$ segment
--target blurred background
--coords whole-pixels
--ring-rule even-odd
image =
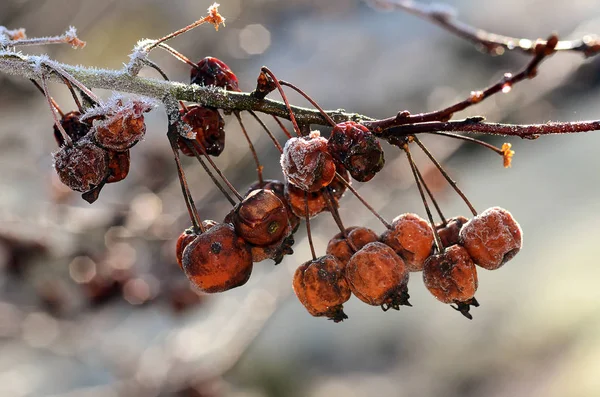
[[[413,274],[409,286],[413,307],[385,313],[354,298],[344,305],[349,319],[339,324],[310,316],[292,293],[291,280],[296,266],[311,258],[302,227],[296,236],[295,254],[275,268],[270,260],[257,264],[247,285],[219,295],[201,296],[192,291],[174,259],[175,238],[189,225],[168,143],[163,109],[147,114],[147,139],[132,150],[131,174],[124,181],[106,186],[97,202],[90,205],[60,184],[52,168],[52,117],[43,98],[27,80],[0,74],[0,348],[0,396],[440,396],[600,396],[600,261],[597,256],[600,185],[599,133],[546,137],[533,141],[510,140],[516,153],[512,168],[504,170],[500,157],[482,148],[441,137],[422,137],[480,211],[496,205],[510,210],[525,231],[522,253],[498,271],[479,270],[478,308],[473,309],[473,322],[436,300],[423,287],[420,274]],[[223,0],[220,10],[228,25],[217,32],[205,25],[168,43],[196,61],[209,55],[223,59],[237,74],[243,91],[252,91],[261,65],[268,65],[276,75],[305,89],[325,108],[342,108],[376,117],[388,117],[403,109],[418,113],[448,105],[524,66],[529,58],[516,52],[492,57],[434,26],[407,14],[378,12],[357,0]],[[138,39],[158,38],[203,16],[210,2],[194,0],[161,1],[155,0],[3,0],[0,4],[0,26],[26,29],[29,37],[60,34],[73,24],[88,46],[76,51],[65,46],[27,47],[25,53],[45,53],[62,62],[120,69]],[[600,119],[600,58],[586,60],[576,54],[559,54],[545,62],[538,76],[457,116],[484,115],[491,121],[521,123]],[[600,2],[592,0],[489,0],[482,2],[448,0],[463,21],[493,32],[534,39],[557,31],[562,39],[600,32]],[[371,183],[354,185],[387,220],[407,211],[425,215],[404,154],[387,147],[386,167]],[[216,161],[242,193],[255,179],[253,162],[235,119],[227,115],[226,150]],[[202,217],[221,220],[229,207],[193,159],[185,158],[185,168]],[[415,148],[415,157],[448,216],[469,215],[466,207]],[[277,151],[249,117],[246,123],[264,164],[266,177],[281,179]],[[345,225],[364,225],[381,233],[383,226],[349,194],[340,203]],[[163,52],[154,51],[150,57],[174,80],[187,82],[189,68]],[[326,212],[313,222],[317,252],[322,254],[337,228]],[[52,84],[50,91],[65,112],[75,107],[66,87]],[[505,139],[483,138],[500,146]],[[293,103],[306,104],[298,96],[291,94]],[[150,69],[143,76],[158,77]]]

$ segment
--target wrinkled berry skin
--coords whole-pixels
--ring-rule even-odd
[[[224,129],[225,123],[223,118],[217,109],[208,108],[196,105],[188,107],[187,113],[183,108],[180,112],[183,121],[189,125],[196,134],[195,141],[204,148],[209,155],[218,156],[223,152],[225,145],[225,133]],[[183,154],[189,156],[194,156],[193,152],[187,146],[184,141],[186,138],[180,137],[178,141],[178,145]]]
[[[108,174],[108,155],[106,151],[96,146],[90,141],[86,139],[82,139],[71,147],[64,146],[54,154],[54,167],[62,183],[63,183],[73,190],[81,192],[87,192],[98,186],[104,181]]]
[[[399,305],[410,305],[408,301],[409,296],[407,287],[409,276],[409,272],[403,260],[388,246],[379,242],[374,242],[366,245],[351,257],[345,268],[345,275],[353,294],[365,303],[376,306],[381,305],[384,310],[391,308],[399,309]]]
[[[373,230],[363,227],[350,227],[345,230],[347,237],[346,239],[342,233],[336,234],[329,242],[326,251],[327,254],[335,257],[339,260],[343,267],[345,267],[355,252],[361,249],[367,244],[378,241],[378,235]]]
[[[446,248],[459,243],[459,234],[462,226],[468,222],[467,218],[463,216],[458,216],[446,220],[446,226],[443,225],[443,223],[437,223],[435,226],[443,247]]]
[[[143,113],[147,112],[152,109],[147,103],[136,101],[132,101],[124,105],[117,100],[115,108],[108,112],[102,120],[94,120],[93,127],[94,140],[99,146],[108,150],[121,151],[126,151],[137,143],[144,137],[146,130]]]
[[[108,154],[109,162],[108,160],[109,175],[105,183],[113,183],[118,182],[126,178],[129,172],[130,166],[130,151],[119,152],[113,151],[109,151]]]
[[[312,315],[316,317],[325,316],[337,323],[347,318],[343,310],[343,303],[349,300],[351,293],[348,284],[345,279],[342,266],[336,258],[330,255],[326,255],[303,264],[296,270],[293,280],[293,289],[298,298],[308,311]]]
[[[315,133],[311,133],[311,138],[291,138],[286,143],[281,158],[281,164],[283,172],[289,182],[300,189],[309,192],[315,192],[330,184],[335,176],[336,168],[334,160],[327,150],[327,140]]]
[[[460,244],[463,245],[476,264],[488,270],[494,270],[499,268],[516,255],[520,250],[522,246],[522,232],[520,226],[509,212],[504,209],[497,207],[493,207],[476,216],[463,226],[460,232]]]
[[[73,111],[68,113],[67,113],[62,117],[60,121],[61,125],[67,134],[71,139],[73,143],[78,141],[88,134],[87,133],[91,130],[91,125],[80,121],[81,113],[78,111]],[[64,139],[60,131],[56,125],[54,125],[54,136],[59,148],[65,144]]]
[[[248,243],[258,246],[267,246],[275,243],[288,236],[291,232],[291,227],[288,219],[286,207],[281,201],[272,191],[264,189],[258,189],[249,193],[240,204],[235,207],[232,222],[238,235],[245,239]]]
[[[444,303],[455,303],[466,302],[473,298],[478,286],[478,281],[476,267],[468,253],[461,245],[454,245],[444,250],[443,254],[433,255],[425,262],[423,273],[423,278],[425,286],[438,300]]]
[[[408,269],[412,272],[421,271],[424,263],[431,253],[433,248],[434,240],[432,229],[427,221],[415,214],[410,213],[406,213],[394,218],[390,228],[382,234],[380,240],[393,249],[400,255],[405,262]]]
[[[366,182],[372,179],[383,167],[385,163],[384,153],[378,140],[365,126],[352,121],[348,121],[336,125],[333,129],[328,142],[328,149],[332,156],[343,164],[353,178],[361,182]]]
[[[230,91],[240,91],[237,77],[225,63],[214,57],[206,57],[199,61],[196,67],[191,69],[191,84],[197,84],[201,86],[215,86],[223,88]]]
[[[211,293],[222,292],[245,284],[252,273],[252,259],[250,247],[244,240],[236,234],[232,225],[223,223],[215,226],[201,234],[184,249],[182,261],[184,271],[189,280],[202,292]]]
[[[264,180],[262,184],[260,182],[256,182],[252,184],[246,193],[246,195],[252,191],[258,189],[263,189],[272,191],[281,201],[285,206],[287,211],[288,219],[292,229],[292,233],[296,232],[299,226],[300,222],[300,218],[294,214],[287,199],[285,195],[285,183],[277,180]]]

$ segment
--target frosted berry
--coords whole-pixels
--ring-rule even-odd
[[[109,175],[105,183],[114,183],[125,179],[129,172],[130,166],[130,153],[128,150],[123,152],[108,151],[108,161]]]
[[[463,225],[467,223],[468,219],[463,216],[459,216],[448,219],[445,226],[441,223],[436,224],[436,229],[441,241],[443,247],[446,248],[459,243],[459,233]]]
[[[376,306],[380,305],[385,310],[392,308],[398,310],[400,305],[410,305],[407,285],[409,277],[409,272],[403,260],[388,246],[379,242],[374,242],[366,245],[352,256],[345,269],[345,275],[353,294],[365,303]]]
[[[345,279],[342,266],[336,258],[330,255],[326,255],[303,264],[296,270],[293,280],[293,289],[298,298],[308,311],[312,315],[316,317],[323,316],[327,317],[337,323],[347,318],[343,310],[343,303],[349,300],[351,293],[348,284]]]
[[[348,121],[336,125],[333,129],[328,142],[328,149],[332,156],[343,164],[353,178],[361,182],[365,182],[371,180],[383,167],[385,162],[383,150],[377,138],[371,133],[367,127],[352,121]]]
[[[378,241],[378,235],[372,230],[365,227],[350,227],[345,230],[347,237],[346,239],[342,233],[336,234],[329,242],[327,247],[326,254],[335,256],[339,261],[345,267],[348,262],[354,253],[370,243]]]
[[[217,109],[208,108],[196,105],[194,105],[187,108],[187,112],[183,109],[180,111],[183,121],[188,124],[196,135],[195,141],[204,148],[209,155],[218,156],[223,152],[225,144],[224,120]],[[178,143],[179,147],[183,154],[190,156],[195,156],[184,142],[185,138],[180,137]]]
[[[304,191],[315,192],[330,184],[335,176],[336,168],[334,160],[327,150],[327,140],[319,135],[316,131],[311,133],[310,137],[292,138],[286,142],[281,158],[281,164],[284,174],[290,183]]]
[[[291,227],[288,219],[286,206],[283,203],[272,191],[264,189],[258,189],[249,193],[240,204],[235,207],[232,219],[233,224],[238,235],[246,240],[249,244],[260,246],[265,246],[273,244],[288,236],[291,232]]]
[[[509,212],[504,209],[497,207],[493,207],[476,216],[463,226],[460,232],[460,242],[465,248],[476,264],[488,270],[494,270],[499,268],[516,255],[520,250],[522,246],[522,232],[520,226]]]
[[[405,213],[395,218],[392,223],[390,228],[381,235],[381,241],[396,251],[404,260],[409,271],[422,271],[424,262],[431,254],[434,242],[434,238],[432,230],[428,222],[424,219],[415,214],[409,213]]]
[[[100,185],[104,181],[108,174],[108,155],[106,151],[96,146],[89,139],[82,139],[71,147],[64,146],[54,154],[54,166],[61,181],[63,183],[73,190],[81,192],[87,192]]]
[[[440,254],[432,255],[425,263],[423,271],[423,279],[426,287],[435,298],[444,303],[454,303],[458,304],[458,310],[462,312],[466,317],[471,318],[469,312],[469,305],[478,306],[474,296],[478,286],[477,271],[474,263],[465,248],[459,245],[453,245]]]
[[[232,225],[223,223],[215,226],[201,234],[188,245],[183,252],[182,264],[185,274],[200,291],[208,293],[222,292],[245,284],[251,275],[252,269],[252,259],[250,247],[244,240],[236,234]]]
[[[282,202],[285,206],[287,211],[288,219],[290,223],[293,233],[298,229],[300,222],[300,218],[297,217],[292,210],[285,195],[285,183],[277,180],[264,180],[262,184],[260,182],[256,182],[250,186],[246,194],[247,194],[254,190],[258,189],[262,189],[269,190],[275,194]]]
[[[203,86],[215,86],[223,88],[230,91],[240,91],[237,77],[225,63],[214,57],[206,57],[199,61],[196,67],[192,68],[191,73],[191,84],[197,84]]]
[[[91,130],[91,125],[85,122],[80,121],[81,113],[78,111],[74,111],[67,113],[62,117],[60,121],[61,125],[69,137],[71,138],[72,142],[77,142],[86,135]],[[54,125],[54,136],[57,143],[59,147],[65,144],[62,134],[56,125]]]
[[[108,150],[120,151],[124,151],[130,148],[142,139],[145,134],[146,128],[143,113],[148,112],[152,107],[146,102],[134,100],[123,104],[122,100],[116,100],[111,106],[107,108],[103,120],[95,120],[93,124],[94,138],[98,145]]]

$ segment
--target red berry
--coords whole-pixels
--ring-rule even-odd
[[[366,303],[376,306],[381,305],[384,310],[391,308],[399,309],[399,305],[409,305],[408,285],[409,273],[404,262],[392,249],[383,243],[375,242],[366,245],[352,256],[345,269],[345,275],[353,294]]]
[[[182,258],[184,250],[199,234],[195,233],[193,227],[190,227],[182,232],[177,241],[176,246],[176,258],[179,265],[183,270]],[[202,223],[205,229],[208,230],[217,224],[217,222],[210,220],[204,220]]]
[[[522,246],[522,232],[520,226],[509,212],[504,209],[497,207],[493,207],[476,216],[463,226],[460,232],[460,242],[468,252],[476,264],[488,270],[494,270],[499,268],[516,255],[520,250]]]
[[[264,180],[262,184],[260,182],[256,182],[250,186],[246,194],[246,195],[252,191],[258,189],[263,189],[272,191],[282,202],[285,206],[287,211],[288,219],[290,223],[293,233],[297,230],[299,226],[300,220],[293,212],[291,208],[285,195],[285,185],[283,182],[276,180]]]
[[[232,219],[233,224],[238,235],[246,240],[250,244],[258,246],[267,246],[282,240],[291,233],[291,227],[288,219],[286,207],[281,201],[272,191],[263,189],[258,189],[249,193],[240,204],[235,207]]]
[[[361,182],[365,182],[371,180],[383,167],[385,162],[384,157],[384,153],[378,140],[370,131],[367,127],[352,121],[348,121],[336,125],[333,129],[328,142],[328,149],[332,156],[343,164],[353,178]]]
[[[343,303],[349,300],[351,295],[349,287],[344,277],[343,268],[337,259],[331,255],[327,255],[307,262],[300,266],[295,272],[293,282],[293,289],[301,303],[303,304],[310,314],[316,317],[325,316],[337,323],[347,318],[343,310]]]
[[[459,216],[448,219],[445,227],[442,222],[435,225],[443,247],[446,248],[459,243],[459,234],[462,226],[468,222],[467,218],[463,216]]]
[[[61,125],[67,134],[71,139],[73,143],[78,141],[85,136],[89,132],[91,128],[91,124],[86,123],[80,121],[81,113],[78,111],[73,111],[68,113],[67,113],[62,117],[60,121]],[[57,143],[59,147],[65,144],[62,134],[56,125],[54,125],[54,136]]]
[[[245,240],[237,235],[232,225],[223,223],[215,226],[201,234],[188,245],[183,252],[182,264],[186,275],[200,291],[208,293],[222,292],[245,284],[251,275],[252,269],[252,259],[250,247]]]
[[[217,86],[232,91],[240,91],[237,77],[225,63],[214,57],[206,57],[199,61],[196,67],[192,68],[191,73],[191,84],[197,84],[203,86]]]
[[[98,147],[87,139],[82,139],[74,144],[72,147],[64,146],[54,154],[54,166],[61,181],[66,185],[73,190],[81,192],[87,192],[100,185],[104,181],[108,174],[108,155],[106,151]]]
[[[125,179],[129,172],[130,166],[130,153],[128,150],[123,152],[108,151],[108,161],[109,175],[105,183],[114,183]]]
[[[336,234],[329,242],[327,247],[326,254],[335,256],[339,261],[345,267],[348,262],[354,253],[370,243],[379,241],[376,233],[370,229],[363,227],[350,227],[345,230],[347,238],[341,233]]]
[[[145,134],[146,128],[143,113],[151,110],[151,106],[146,102],[134,100],[130,101],[125,104],[120,100],[116,100],[111,106],[104,110],[104,119],[94,121],[93,125],[94,137],[97,144],[105,149],[117,151],[125,151],[133,146],[142,139]]]
[[[182,115],[182,120],[189,125],[196,134],[195,141],[204,148],[209,155],[218,156],[223,152],[225,144],[224,120],[217,109],[208,108],[196,105],[188,107],[187,113],[183,109],[179,111]],[[190,156],[194,156],[193,152],[188,148],[184,141],[186,138],[180,137],[178,143],[179,147],[183,154]]]
[[[320,213],[328,210],[327,202],[324,196],[324,191],[319,191],[307,193],[299,188],[287,182],[285,186],[285,196],[292,211],[299,219],[305,219],[306,215],[306,201],[308,201],[308,214],[309,218],[313,218]],[[337,201],[333,204],[337,206]]]
[[[318,132],[312,132],[309,138],[290,138],[286,143],[281,158],[281,163],[282,169],[289,182],[302,190],[310,192],[315,192],[330,184],[335,176],[336,168],[334,160],[327,150],[327,140],[321,137]]]
[[[405,213],[395,218],[392,223],[390,228],[381,235],[381,241],[389,246],[397,252],[404,260],[409,271],[422,271],[424,262],[428,258],[432,251],[434,240],[432,229],[427,221],[415,214],[409,213]]]

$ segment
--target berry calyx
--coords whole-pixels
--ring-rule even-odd
[[[365,227],[350,227],[345,229],[346,237],[341,233],[336,234],[329,242],[327,248],[326,253],[335,257],[339,260],[341,264],[345,267],[355,252],[361,249],[367,244],[378,241],[378,235],[372,230]]]
[[[380,240],[393,249],[396,253],[402,257],[409,271],[415,272],[423,270],[423,265],[425,261],[431,254],[434,242],[434,238],[432,230],[429,224],[426,220],[415,214],[411,213],[406,213],[400,215],[393,220],[391,227],[382,234]]]
[[[220,155],[224,151],[225,141],[224,120],[217,109],[208,108],[197,105],[193,105],[181,110],[182,120],[190,126],[192,130],[196,134],[195,141],[205,149],[206,153],[215,157]],[[178,145],[183,154],[189,156],[195,156],[185,143],[183,136],[178,139]]]
[[[309,192],[315,192],[330,184],[335,176],[336,168],[334,160],[327,150],[327,140],[319,135],[319,131],[313,131],[309,137],[291,138],[286,143],[281,158],[281,164],[284,174],[289,182],[300,189]]]
[[[87,192],[102,184],[109,172],[108,165],[108,155],[106,151],[98,147],[88,139],[82,139],[70,147],[65,145],[54,154],[54,167],[62,183],[63,183],[73,190],[81,192]]]
[[[189,83],[204,86],[215,86],[223,88],[230,91],[240,91],[237,77],[227,65],[219,59],[212,57],[206,57],[198,62],[196,67],[192,68],[191,73],[191,79]]]
[[[468,222],[467,218],[463,216],[459,216],[448,219],[446,222],[446,226],[442,223],[438,223],[435,225],[442,244],[445,249],[451,246],[459,243],[459,234],[464,224]]]
[[[336,322],[340,322],[348,317],[343,311],[343,303],[349,300],[351,293],[347,281],[345,280],[342,266],[336,258],[330,255],[326,255],[302,264],[295,272],[293,282],[293,289],[298,298],[308,311],[312,315],[316,317],[324,316]]]
[[[252,269],[252,259],[250,247],[245,240],[236,234],[232,225],[221,222],[198,236],[184,249],[182,261],[184,271],[189,280],[203,292],[209,293],[222,292],[245,284],[251,275]]]
[[[376,306],[381,306],[384,311],[394,308],[398,310],[400,305],[410,305],[407,285],[409,277],[409,272],[404,262],[393,249],[380,242],[374,242],[366,245],[352,256],[345,268],[345,275],[353,294],[365,303]]]
[[[385,163],[384,153],[378,140],[370,131],[367,127],[352,121],[348,121],[335,125],[328,141],[328,150],[335,159],[343,164],[353,178],[361,182],[365,182],[371,180],[383,167]]]
[[[493,207],[486,210],[482,213],[476,216],[463,226],[460,232],[460,242],[468,252],[471,257],[476,264],[488,270],[494,270],[499,268],[516,255],[520,250],[522,246],[522,232],[520,226],[510,213],[506,210],[499,207]]]
[[[267,246],[251,246],[252,260],[254,262],[260,262],[267,259],[273,259],[276,266],[282,261],[285,255],[292,255],[294,252],[292,248],[295,242],[293,234],[292,234],[275,243],[271,245]]]

